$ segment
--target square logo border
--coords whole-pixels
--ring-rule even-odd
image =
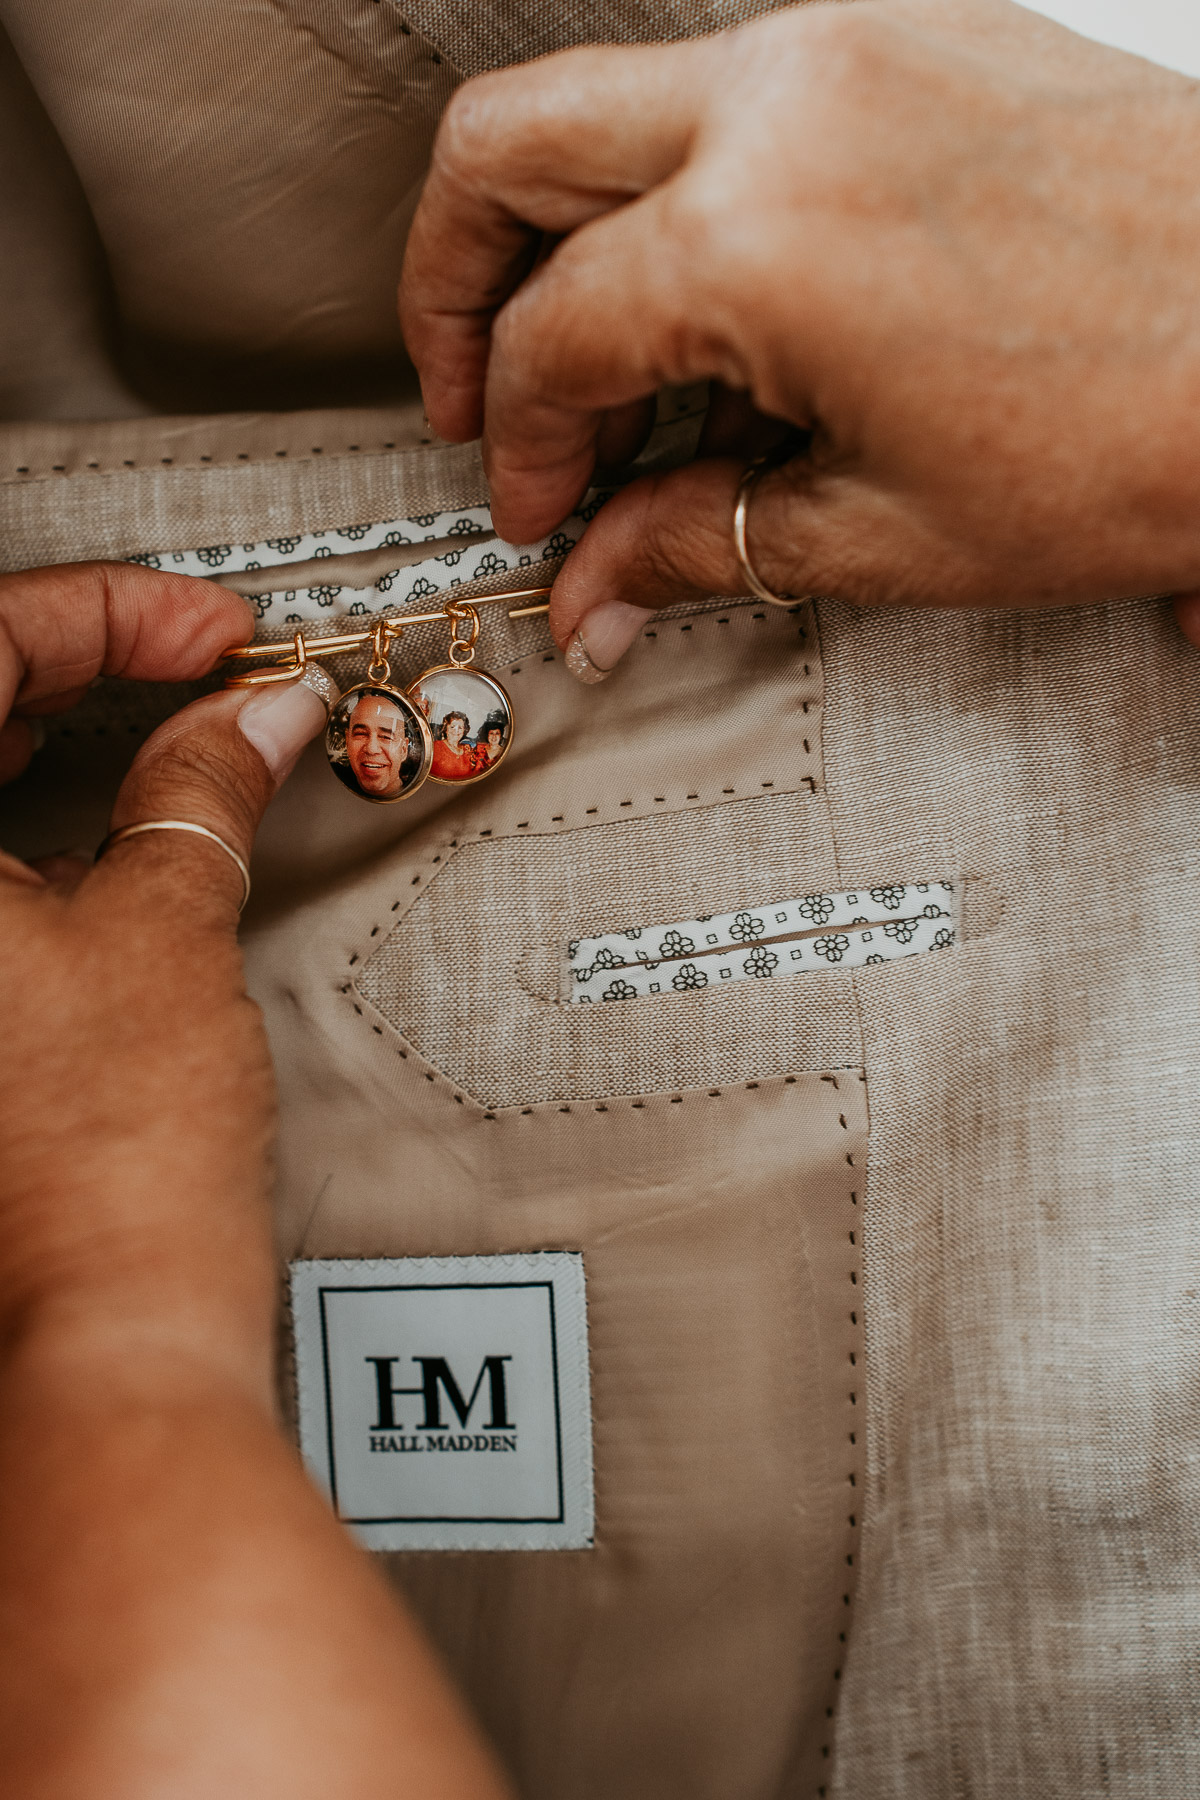
[[[592,1548],[594,1541],[594,1501],[590,1380],[584,1259],[579,1251],[540,1251],[433,1258],[327,1259],[293,1261],[289,1267],[300,1445],[308,1470],[341,1521],[366,1548],[374,1550],[532,1550]],[[544,1288],[548,1297],[559,1517],[408,1515],[354,1519],[337,1513],[332,1379],[326,1295],[349,1292],[389,1292]]]
[[[501,1525],[561,1525],[565,1520],[562,1413],[554,1285],[550,1279],[518,1281],[420,1283],[320,1284],[317,1290],[321,1321],[330,1502],[340,1522],[349,1526],[424,1524]],[[509,1291],[519,1288],[543,1288],[548,1294],[554,1404],[556,1481],[559,1499],[558,1512],[552,1516],[403,1515],[356,1517],[341,1513],[338,1502],[331,1373],[325,1296],[332,1293],[487,1291]]]

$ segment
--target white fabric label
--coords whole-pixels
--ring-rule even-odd
[[[588,1547],[593,1535],[591,1420],[583,1259],[576,1253],[544,1252],[521,1255],[375,1261],[302,1261],[291,1264],[301,1445],[306,1462],[339,1517],[367,1547],[376,1550],[556,1549]]]
[[[716,986],[725,981],[761,980],[787,974],[879,964],[953,946],[956,940],[955,893],[952,882],[889,884],[853,891],[808,894],[799,898],[656,926],[637,926],[595,937],[573,940],[567,947],[567,1000],[571,1002],[609,1001]]]

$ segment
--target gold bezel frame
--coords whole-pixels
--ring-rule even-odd
[[[501,682],[494,676],[469,664],[462,664],[450,661],[427,669],[411,683],[405,692],[419,714],[420,709],[413,697],[414,690],[430,677],[444,673],[471,676],[486,683],[503,701],[509,720],[508,738],[499,755],[488,767],[472,777],[450,779],[429,773],[428,780],[453,788],[463,788],[488,778],[497,771],[509,752],[515,732],[515,716],[511,698]],[[432,748],[429,759],[432,764]]]
[[[433,753],[433,735],[428,721],[409,693],[385,681],[372,681],[368,678],[345,690],[330,709],[330,718],[326,727],[325,748],[331,771],[349,794],[370,804],[381,805],[396,804],[411,797],[430,777]],[[339,708],[353,695],[374,694],[394,700],[417,721],[424,753],[419,774],[396,796],[374,796],[363,792],[358,785],[343,781],[334,764],[329,745],[329,733],[335,708]]]

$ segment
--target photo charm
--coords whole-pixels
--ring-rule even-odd
[[[433,758],[433,741],[427,720],[406,694],[392,686],[387,650],[392,633],[382,619],[372,633],[372,654],[366,680],[340,695],[330,708],[325,741],[329,764],[341,782],[359,797],[377,804],[390,804],[407,797],[427,779]]]
[[[449,664],[427,670],[408,690],[409,696],[428,723],[433,738],[431,780],[456,785],[477,781],[494,772],[507,752],[512,737],[512,713],[507,694],[497,681],[481,672]]]
[[[343,693],[331,707],[324,741],[330,766],[345,786],[361,798],[377,804],[389,804],[408,797],[425,781],[433,761],[434,747],[427,720],[406,694],[385,684],[367,681]]]
[[[228,673],[226,687],[248,688],[300,680],[320,696],[329,711],[324,744],[330,766],[342,784],[359,797],[376,804],[391,804],[414,793],[428,778],[452,786],[471,785],[496,771],[510,748],[515,724],[511,702],[501,682],[473,665],[480,624],[476,604],[448,599],[438,613],[379,619],[368,629],[308,641],[298,628],[290,644],[234,646],[224,654],[224,662],[271,661],[280,666]],[[404,691],[393,685],[387,648],[409,625],[433,623],[442,618],[452,625],[446,662],[428,668]],[[313,658],[342,654],[369,644],[372,652],[365,679],[340,695],[328,673]],[[482,596],[480,605],[538,598],[536,604],[509,609],[513,620],[546,612],[545,587]]]
[[[513,732],[513,715],[508,693],[494,677],[472,666],[479,629],[478,615],[470,605],[449,603],[446,614],[453,620],[448,662],[427,669],[406,691],[427,723],[433,743],[430,779],[452,785],[466,785],[494,773],[508,752]],[[459,634],[465,624],[466,635]]]
[[[331,705],[326,733],[326,752],[333,771],[350,791],[375,804],[391,804],[412,794],[428,778],[455,786],[474,782],[495,771],[508,751],[514,719],[508,695],[496,679],[472,667],[479,630],[478,612],[469,604],[449,602],[444,612],[452,627],[447,662],[426,670],[404,693],[392,685],[387,645],[399,632],[380,619],[371,634],[372,655],[365,680],[338,697]]]

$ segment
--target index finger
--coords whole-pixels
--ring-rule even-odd
[[[48,567],[0,576],[0,722],[14,705],[28,712],[53,710],[54,701],[79,692],[100,674],[152,681],[187,681],[208,672],[224,649],[249,641],[254,623],[245,601],[229,590],[205,580],[154,571],[137,564],[81,563]]]
[[[702,111],[705,63],[698,43],[621,49],[577,49],[467,83],[453,98],[438,133],[430,171],[409,237],[400,291],[401,321],[406,345],[420,373],[426,410],[436,432],[456,442],[480,435],[492,318],[530,272],[543,234],[563,235],[643,194],[673,173],[686,158]]]

